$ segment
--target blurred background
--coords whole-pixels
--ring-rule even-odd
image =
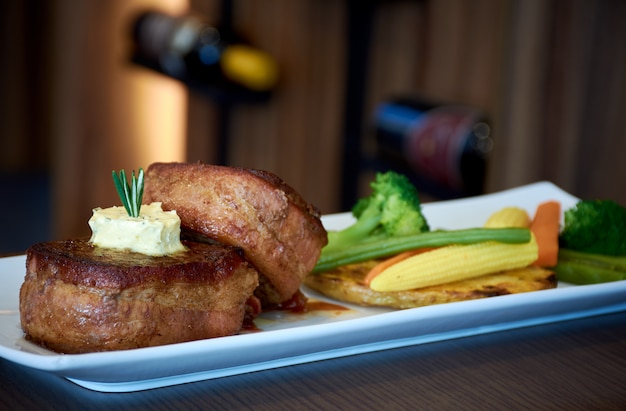
[[[545,179],[582,198],[612,198],[626,205],[626,129],[622,122],[626,113],[626,2],[619,0],[226,0],[48,0],[8,0],[0,3],[0,212],[2,228],[0,252],[21,252],[34,241],[89,235],[87,222],[93,207],[120,204],[111,181],[111,170],[144,168],[154,161],[198,161],[264,169],[278,174],[325,214],[347,210],[352,200],[365,191],[374,171],[390,166],[380,161],[380,105],[402,98],[412,102],[459,105],[477,110],[490,127],[484,183],[474,191],[423,189],[424,201],[496,191]],[[279,79],[270,94],[258,98],[211,92],[208,85],[187,82],[133,59],[132,26],[138,14],[153,9],[172,16],[201,15],[208,23],[241,36],[249,44],[273,57],[279,69]]]

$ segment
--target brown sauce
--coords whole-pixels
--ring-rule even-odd
[[[250,321],[245,321],[243,322],[241,330],[243,331],[252,333],[253,332],[258,332],[263,330],[259,328],[258,328],[254,322],[254,320],[248,320]]]
[[[343,306],[322,301],[310,300],[304,295],[299,290],[292,298],[278,305],[271,307],[271,310],[276,310],[289,311],[293,313],[308,313],[316,311],[344,311],[349,309]]]
[[[268,309],[275,310],[288,311],[296,313],[302,312],[306,312],[306,309],[308,301],[307,297],[300,291],[297,291],[290,299],[283,302],[274,306]]]
[[[317,311],[344,311],[349,310],[348,308],[343,306],[322,301],[307,301],[306,312]]]
[[[344,306],[323,301],[315,300],[309,300],[304,294],[297,292],[291,299],[280,304],[270,307],[266,307],[264,311],[287,311],[296,314],[302,314],[318,312],[347,311],[351,309]],[[254,321],[254,317],[247,316],[242,326],[242,331],[247,333],[264,331],[256,325]]]

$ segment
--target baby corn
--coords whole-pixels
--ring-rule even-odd
[[[535,239],[532,235],[529,243],[517,244],[509,244],[494,242],[488,242],[466,245],[453,245],[444,247],[410,257],[389,267],[373,279],[370,284],[371,289],[382,292],[407,290],[448,283],[506,270],[528,266],[538,258],[538,247]]]
[[[493,213],[488,219],[484,225],[487,228],[500,228],[517,227],[528,228],[530,224],[530,218],[526,210],[516,207],[505,207]]]

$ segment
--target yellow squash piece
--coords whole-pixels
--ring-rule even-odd
[[[504,228],[515,227],[528,228],[530,224],[530,218],[526,210],[518,207],[505,207],[500,210],[493,213],[488,219],[484,225],[487,228]]]

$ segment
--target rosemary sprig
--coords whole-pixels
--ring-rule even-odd
[[[144,171],[140,167],[137,178],[133,169],[132,173],[130,186],[128,183],[125,170],[121,170],[118,175],[115,170],[112,171],[112,175],[116,189],[124,207],[130,217],[139,217],[143,194],[144,186]]]

